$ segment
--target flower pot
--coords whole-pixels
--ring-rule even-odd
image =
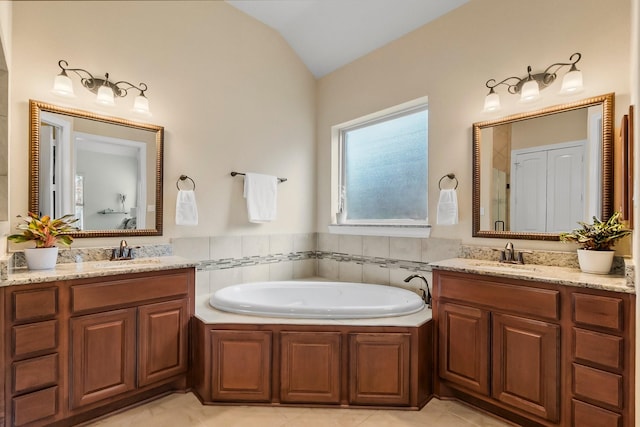
[[[578,249],[577,251],[580,268],[583,272],[595,274],[609,274],[613,261],[615,251],[601,251]]]
[[[58,252],[58,247],[51,247],[49,248],[30,248],[24,249],[24,252],[28,268],[31,270],[46,270],[55,268]]]

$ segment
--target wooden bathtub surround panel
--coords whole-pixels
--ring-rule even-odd
[[[588,363],[621,372],[624,366],[624,339],[621,337],[583,329],[579,328],[573,328],[573,343],[572,350],[574,359],[579,362],[583,363]]]
[[[559,397],[560,377],[560,326],[545,322],[496,313],[492,317],[492,370],[493,374],[492,395],[497,400],[556,423],[559,419],[560,405]]]
[[[281,332],[280,337],[281,358],[280,379],[280,401],[286,403],[302,403],[306,402],[317,403],[340,404],[341,367],[340,359],[341,349],[341,335],[336,332],[320,332],[316,333],[298,332]]]
[[[567,426],[578,427],[634,427],[635,403],[635,295],[631,294],[518,280],[445,271],[435,269],[433,273],[434,289],[434,318],[438,359],[436,363],[435,394],[439,397],[453,397],[493,413],[519,425],[553,427]],[[462,307],[468,318],[479,317],[479,313],[486,312],[490,321],[488,329],[489,343],[489,394],[482,393],[447,371],[447,360],[441,355],[447,351],[457,351],[462,364],[466,355],[475,348],[459,338],[460,345],[447,344],[451,335],[464,334],[464,327],[457,325],[454,332],[446,324],[451,316],[463,316],[451,313],[451,306]],[[502,303],[493,303],[489,300],[512,300],[511,289],[521,287],[558,292],[558,320],[532,314],[528,309],[523,313],[514,312],[524,303],[505,309]],[[501,292],[479,298],[483,291],[475,291],[477,287],[487,289],[485,283],[502,284]],[[453,282],[454,293],[448,287]]]
[[[380,404],[406,406],[410,404],[410,334],[366,334],[360,333],[358,334],[350,334],[350,362],[349,367],[350,403],[363,405],[374,404]]]
[[[465,301],[472,305],[481,306],[506,312],[513,312],[520,315],[528,315],[549,320],[558,320],[560,313],[560,294],[558,290],[539,287],[521,286],[521,281],[502,281],[498,278],[460,273],[447,272],[447,274],[440,277],[438,285],[438,292],[441,298]]]
[[[39,320],[44,320],[54,318],[58,313],[58,289],[55,285],[47,288],[31,290],[33,289],[16,290],[10,294],[13,300],[13,321],[16,323]]]
[[[195,370],[202,373],[203,379],[194,379],[195,391],[203,403],[219,402],[245,404],[250,402],[310,406],[371,407],[419,409],[430,399],[433,391],[432,378],[432,356],[433,330],[430,321],[417,327],[271,324],[206,324],[195,318],[193,330]],[[272,377],[263,376],[265,358],[256,356],[271,342],[269,371]],[[244,370],[240,375],[249,377],[233,381],[223,379],[225,372],[234,371],[241,362]],[[269,389],[269,383],[271,392],[268,402],[264,402],[264,395],[255,400],[256,390]],[[429,366],[421,366],[424,361]],[[247,369],[247,364],[255,367]],[[225,341],[228,345],[220,346]]]
[[[72,313],[72,288],[82,294],[81,286],[95,287],[98,283],[103,293],[111,291],[127,295],[121,283],[151,283],[163,276],[163,272],[141,273],[6,287],[0,290],[4,305],[4,354],[5,383],[3,400],[5,416],[0,426],[24,425],[30,427],[76,425],[116,410],[177,390],[185,390],[190,386],[189,333],[188,324],[194,312],[195,270],[189,269],[169,270],[169,276],[181,278],[175,282],[178,290],[153,294],[151,300],[139,301],[139,295],[133,298],[126,297],[127,303],[114,308],[111,296],[93,301],[91,310]],[[37,301],[44,301],[40,306],[28,306]],[[185,282],[189,291],[183,295]],[[117,286],[109,288],[111,282]]]
[[[136,277],[105,281],[95,281],[71,286],[71,307],[72,313],[88,312],[99,309],[118,307],[159,299],[176,298],[187,295],[189,291],[190,279],[182,273],[168,274],[156,275],[149,277]]]
[[[187,300],[172,301],[141,306],[138,311],[138,338],[140,345],[138,352],[138,385],[143,386],[187,372],[188,366],[188,338],[189,312]]]
[[[268,331],[211,331],[211,356],[215,361],[213,370],[211,390],[212,390],[212,400],[233,401],[269,402],[271,398],[271,346],[272,334]]]
[[[124,393],[135,388],[135,373],[136,313],[135,309],[125,309],[115,311],[79,317],[71,320],[71,362],[72,390],[71,407],[75,408]]]
[[[438,307],[439,313],[438,333],[439,339],[439,373],[441,377],[469,389],[485,395],[489,395],[489,312],[480,309],[449,303],[443,303]]]

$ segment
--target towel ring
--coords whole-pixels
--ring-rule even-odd
[[[441,177],[438,184],[440,190],[442,190],[442,188],[441,183],[443,179],[447,178],[451,180],[455,180],[455,185],[454,190],[457,189],[458,185],[458,181],[454,174],[452,172]]]
[[[195,190],[196,186],[194,180],[186,175],[180,175],[179,179],[176,182],[176,186],[178,190],[181,190],[180,185],[180,181],[190,180],[193,186],[193,190]]]

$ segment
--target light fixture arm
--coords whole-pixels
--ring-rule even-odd
[[[565,63],[555,63],[548,66],[542,74],[544,74],[546,78],[551,78],[553,75],[551,82],[557,77],[556,73],[565,66],[571,66],[570,71],[576,71],[577,69],[576,65],[581,59],[581,54],[577,52],[570,56],[569,61],[571,62]],[[552,70],[555,66],[555,68],[552,72]],[[575,60],[572,58],[576,57]]]
[[[513,77],[508,77],[501,81],[496,83],[496,79],[490,79],[485,83],[486,87],[490,89],[490,93],[495,93],[494,88],[500,85],[504,85],[507,86],[507,91],[512,94],[516,94],[518,91],[517,86],[521,81],[519,77],[511,76]],[[515,84],[509,83],[510,80],[515,80]]]

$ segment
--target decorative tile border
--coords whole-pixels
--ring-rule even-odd
[[[411,271],[431,271],[431,267],[429,263],[405,260],[387,258],[373,257],[358,255],[354,255],[336,252],[331,252],[317,251],[316,254],[317,259],[328,259],[340,262],[350,262],[365,265],[376,265],[383,268],[395,269],[399,268]]]
[[[272,254],[264,256],[256,256],[237,258],[226,258],[214,260],[208,260],[200,261],[197,267],[197,271],[207,271],[228,269],[237,268],[263,264],[270,264],[283,262],[307,260],[308,259],[316,259],[316,251],[302,251],[300,252],[293,252],[286,254]]]

